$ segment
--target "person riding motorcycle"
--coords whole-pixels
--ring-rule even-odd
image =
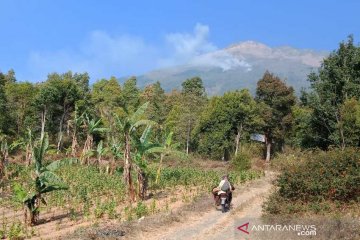
[[[218,186],[213,189],[213,193],[215,202],[215,205],[218,206],[220,205],[220,195],[224,194],[228,195],[227,196],[229,207],[232,199],[232,191],[235,190],[234,186],[230,183],[228,175],[224,175]]]
[[[231,184],[229,180],[229,176],[228,175],[224,175],[221,180],[218,187],[219,190],[217,194],[220,195],[223,193],[226,193],[228,197],[228,201],[229,205],[230,205],[232,198],[232,192],[234,189],[233,185]]]

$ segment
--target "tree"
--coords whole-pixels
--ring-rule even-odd
[[[131,77],[126,81],[125,82],[123,87],[122,96],[124,102],[123,107],[124,109],[125,107],[126,111],[131,113],[136,111],[135,110],[139,107],[140,101],[140,92],[138,88],[137,87],[137,81],[135,77]]]
[[[0,72],[0,113],[1,111],[0,118],[0,132],[7,133],[8,135],[11,124],[9,121],[9,113],[8,109],[7,100],[5,92],[5,86],[7,82],[7,76]]]
[[[63,129],[64,123],[70,120],[71,112],[75,110],[75,106],[77,101],[84,99],[85,92],[87,89],[85,85],[84,86],[84,81],[83,77],[77,75],[73,75],[70,71],[58,77],[56,74],[48,76],[48,83],[52,85],[59,90],[58,91],[59,95],[58,95],[56,100],[58,105],[59,105],[58,109],[60,117],[59,124],[57,150],[59,152],[62,146],[63,133]]]
[[[293,124],[291,131],[290,144],[294,147],[306,148],[310,148],[314,146],[314,142],[313,135],[311,127],[311,117],[313,113],[313,111],[310,107],[302,105],[295,105],[292,109],[292,114],[294,119]]]
[[[245,132],[248,136],[250,132],[255,130],[261,120],[258,115],[258,109],[255,101],[247,89],[239,91],[234,91],[225,93],[224,96],[212,98],[202,113],[200,120],[195,132],[199,142],[198,149],[202,153],[213,158],[218,158],[228,159],[231,151],[236,156],[241,149],[241,140],[244,136]]]
[[[343,123],[342,107],[344,103],[352,98],[360,100],[360,47],[354,45],[352,36],[349,36],[347,42],[341,42],[338,49],[332,52],[328,57],[324,59],[318,73],[311,73],[308,77],[311,84],[311,91],[307,96],[307,104],[313,111],[311,119],[311,128],[314,147],[320,147],[326,149],[331,145],[335,145],[344,149],[347,144],[346,136]]]
[[[146,112],[147,118],[152,120],[156,122],[161,125],[163,124],[166,118],[166,114],[165,103],[166,99],[165,92],[162,88],[160,84],[160,82],[156,82],[156,83],[146,86],[144,90],[141,95],[142,102],[149,102],[149,104],[148,108]]]
[[[199,77],[194,77],[184,81],[182,84],[182,94],[187,95],[193,95],[199,97],[204,97],[205,95],[205,90],[202,79]]]
[[[6,137],[5,135],[0,135],[0,183],[1,183],[5,174],[5,165],[8,158],[8,146],[7,142]]]
[[[255,101],[247,89],[244,89],[239,92],[232,93],[234,94],[229,93],[230,96],[224,95],[224,100],[226,104],[227,101],[229,106],[228,113],[230,116],[231,126],[232,124],[232,130],[236,132],[235,143],[235,157],[241,149],[240,142],[243,136],[244,132],[250,133],[251,130],[255,130],[258,126],[262,124],[262,122],[258,115],[258,108]],[[231,102],[234,105],[230,105]],[[230,101],[233,99],[233,102]]]
[[[262,114],[264,121],[263,130],[265,134],[266,146],[266,161],[270,161],[270,156],[272,149],[272,143],[274,142],[283,148],[285,140],[284,137],[292,126],[293,118],[291,109],[296,101],[293,88],[288,86],[278,77],[267,71],[266,71],[262,78],[257,82],[256,98],[259,103],[263,104]]]
[[[32,84],[27,82],[22,82],[18,83],[16,82],[12,82],[7,84],[5,89],[8,107],[8,109],[12,109],[11,114],[11,119],[14,119],[15,126],[15,130],[18,136],[25,135],[26,133],[26,129],[32,125],[29,125],[29,120],[33,117],[34,113],[32,106],[31,106],[38,89]]]
[[[94,135],[98,133],[103,133],[107,131],[107,128],[105,128],[101,127],[101,119],[97,120],[97,121],[94,119],[90,119],[88,115],[86,113],[83,121],[85,130],[86,130],[86,138],[80,159],[83,164],[85,163],[89,164],[89,158],[92,153],[93,144],[94,140]]]
[[[60,151],[62,147],[64,126],[69,126],[68,122],[70,121],[72,113],[75,109],[75,104],[79,109],[83,108],[87,101],[88,89],[88,74],[77,74],[73,75],[71,71],[63,74],[53,73],[48,75],[47,81],[39,86],[39,91],[36,95],[34,101],[34,105],[41,114],[41,132],[44,133],[45,129],[45,123],[48,118],[47,131],[52,135],[57,134],[57,150]]]
[[[85,113],[84,111],[81,115],[79,112],[77,105],[75,106],[75,110],[73,114],[73,120],[71,121],[72,129],[72,135],[71,152],[71,156],[74,157],[75,157],[77,152],[78,146],[78,136],[77,138],[78,131],[81,126],[81,124],[84,120],[84,117]]]
[[[174,132],[177,137],[179,142],[182,142],[184,147],[187,154],[189,154],[191,147],[192,138],[193,131],[196,125],[203,108],[207,100],[204,87],[201,79],[197,77],[185,80],[182,84],[182,89],[181,94],[177,95],[176,101],[168,115],[166,121],[166,125],[168,129]]]
[[[103,120],[104,126],[110,130],[107,133],[107,138],[109,142],[111,138],[116,137],[116,131],[114,128],[115,123],[113,117],[114,113],[120,116],[125,114],[123,108],[124,104],[121,87],[118,81],[115,77],[111,77],[109,80],[105,79],[102,79],[94,84],[92,89],[91,96],[92,101],[94,104],[97,113]]]
[[[341,120],[338,124],[342,125],[337,128],[342,129],[344,137],[344,144],[343,142],[344,147],[347,146],[359,147],[360,145],[360,102],[354,98],[352,98],[345,100],[345,101],[340,108],[339,112],[341,116]]]
[[[126,184],[128,188],[128,192],[131,201],[135,201],[135,193],[133,184],[132,180],[132,176],[131,172],[133,168],[132,153],[132,148],[131,150],[132,142],[132,137],[136,132],[139,127],[153,124],[153,122],[144,118],[145,112],[149,104],[148,101],[141,106],[132,114],[121,118],[117,116],[116,119],[117,126],[119,130],[122,135],[122,139],[124,143],[125,150],[124,151],[124,173],[123,177]]]

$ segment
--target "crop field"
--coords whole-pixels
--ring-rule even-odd
[[[31,172],[27,167],[11,164],[8,169],[12,174],[11,179],[5,183],[5,189],[2,193],[0,213],[0,235],[12,239],[28,237],[46,239],[70,233],[79,228],[98,224],[104,221],[118,222],[135,220],[148,215],[163,211],[171,211],[182,205],[192,202],[198,196],[203,193],[210,193],[211,188],[217,185],[222,173],[219,171],[198,169],[190,167],[164,168],[161,174],[159,183],[155,183],[156,168],[150,167],[148,196],[145,200],[129,203],[121,171],[117,171],[113,174],[109,174],[93,166],[72,165],[60,168],[56,173],[68,186],[68,191],[56,191],[46,196],[46,204],[41,205],[39,223],[35,226],[25,226],[23,205],[16,197],[14,189],[19,184],[30,189],[34,186],[30,186]],[[236,185],[260,177],[262,172],[251,170],[239,172],[230,172],[230,177]]]

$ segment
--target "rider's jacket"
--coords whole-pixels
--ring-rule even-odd
[[[228,180],[224,179],[222,180],[221,180],[219,184],[218,189],[221,189],[218,191],[218,195],[222,194],[223,193],[228,193],[226,192],[221,190],[222,187],[225,182],[229,182],[230,186],[230,190],[229,190],[230,192],[233,187],[232,185]]]

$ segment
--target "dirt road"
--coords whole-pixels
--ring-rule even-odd
[[[299,217],[289,218],[281,215],[266,219],[262,218],[262,205],[267,197],[271,194],[274,187],[273,182],[277,174],[270,171],[265,171],[265,176],[259,179],[238,186],[233,196],[232,209],[226,213],[222,213],[220,209],[216,210],[210,193],[202,196],[197,200],[189,204],[184,205],[173,211],[156,214],[152,216],[148,216],[139,220],[120,224],[107,224],[78,233],[61,239],[90,239],[162,240],[219,240],[233,240],[237,239],[256,240],[293,240],[318,239],[322,240],[353,239],[360,239],[359,226],[359,221],[354,218],[333,219],[326,216],[311,215],[311,217]],[[259,226],[276,226],[280,227],[289,226],[316,226],[315,235],[303,230],[257,230],[253,228]],[[241,229],[245,231],[237,229],[244,224]]]
[[[219,209],[217,210],[210,204],[208,209],[200,213],[194,211],[194,214],[188,214],[181,219],[181,222],[176,222],[169,225],[160,226],[155,229],[140,232],[136,234],[136,239],[162,239],[166,240],[197,239],[201,240],[206,239],[243,239],[247,235],[236,228],[244,222],[245,224],[249,219],[253,220],[261,217],[262,204],[265,198],[270,194],[272,187],[272,181],[275,175],[271,172],[266,172],[264,177],[258,180],[247,183],[242,186],[238,187],[234,193],[231,212],[223,213]]]

